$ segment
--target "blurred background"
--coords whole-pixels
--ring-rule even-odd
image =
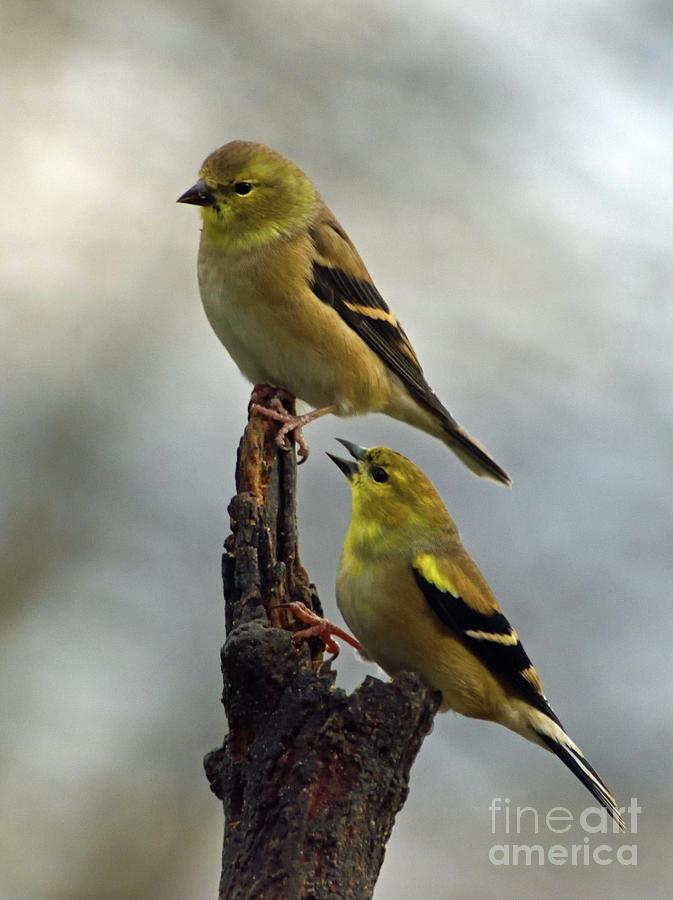
[[[220,806],[208,789],[200,759],[223,738],[219,661],[223,624],[219,559],[249,388],[208,328],[195,283],[198,213],[175,204],[210,150],[236,137],[266,142],[301,164],[346,227],[417,348],[429,380],[454,414],[514,476],[513,492],[473,478],[433,439],[381,417],[319,421],[308,432],[314,456],[299,474],[303,557],[329,614],[337,617],[333,596],[338,544],[349,519],[348,487],[323,453],[339,435],[364,444],[387,443],[415,459],[433,478],[543,677],[553,707],[621,801],[637,796],[643,810],[635,838],[607,838],[610,846],[637,842],[637,865],[493,866],[488,851],[497,842],[583,843],[579,825],[563,836],[490,833],[493,797],[545,811],[560,804],[578,815],[592,801],[562,764],[503,729],[447,715],[438,720],[416,763],[409,800],[398,819],[376,891],[377,900],[550,897],[668,898],[672,895],[671,552],[673,537],[673,317],[670,297],[673,169],[673,13],[662,0],[352,1],[324,4],[301,0],[118,0],[4,0],[2,13],[2,304],[0,308],[2,576],[0,671],[0,899],[14,900],[205,900],[216,895],[222,825]],[[350,689],[372,670],[345,649],[339,661],[340,684]]]

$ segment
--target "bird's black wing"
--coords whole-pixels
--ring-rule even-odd
[[[341,269],[316,262],[313,266],[313,277],[312,290],[319,299],[333,308],[339,315],[387,365],[398,377],[415,398],[436,413],[453,421],[449,413],[427,383],[420,365],[407,336],[381,295],[371,282],[355,277]]]
[[[516,632],[502,612],[497,609],[482,612],[467,602],[450,582],[417,561],[412,567],[415,580],[428,603],[442,623],[451,630],[492,673],[515,689],[527,701],[562,727],[560,722],[544,695],[538,675],[520,641]]]

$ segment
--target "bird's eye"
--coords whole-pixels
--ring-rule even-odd
[[[242,181],[235,184],[234,189],[237,194],[241,196],[244,196],[250,193],[253,187],[251,183],[246,181]]]
[[[375,467],[372,471],[372,479],[378,483],[383,483],[388,480],[389,476],[385,469],[381,467]]]

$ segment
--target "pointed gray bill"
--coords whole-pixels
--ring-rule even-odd
[[[331,459],[350,481],[357,473],[359,469],[358,463],[338,457],[328,452],[326,455]]]
[[[200,180],[179,197],[176,202],[201,206],[211,206],[214,202],[214,196],[204,181]]]
[[[364,448],[356,444],[343,439],[336,438],[336,440],[344,446],[353,458],[359,461],[363,460],[367,453],[368,448]]]

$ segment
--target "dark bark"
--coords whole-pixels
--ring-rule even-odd
[[[229,728],[223,747],[207,755],[204,765],[213,791],[224,803],[225,825],[219,900],[298,900],[302,898],[364,898],[371,897],[394,821],[407,796],[409,771],[436,712],[437,697],[414,676],[405,674],[388,683],[370,677],[351,695],[334,687],[334,672],[322,654],[322,644],[314,639],[296,645],[291,632],[301,627],[281,604],[297,600],[322,613],[317,594],[299,560],[297,541],[295,453],[276,450],[273,440],[276,425],[254,416],[247,426],[239,448],[236,476],[237,493],[229,507],[232,531],[224,546],[223,571],[227,639],[222,651],[223,697]]]

